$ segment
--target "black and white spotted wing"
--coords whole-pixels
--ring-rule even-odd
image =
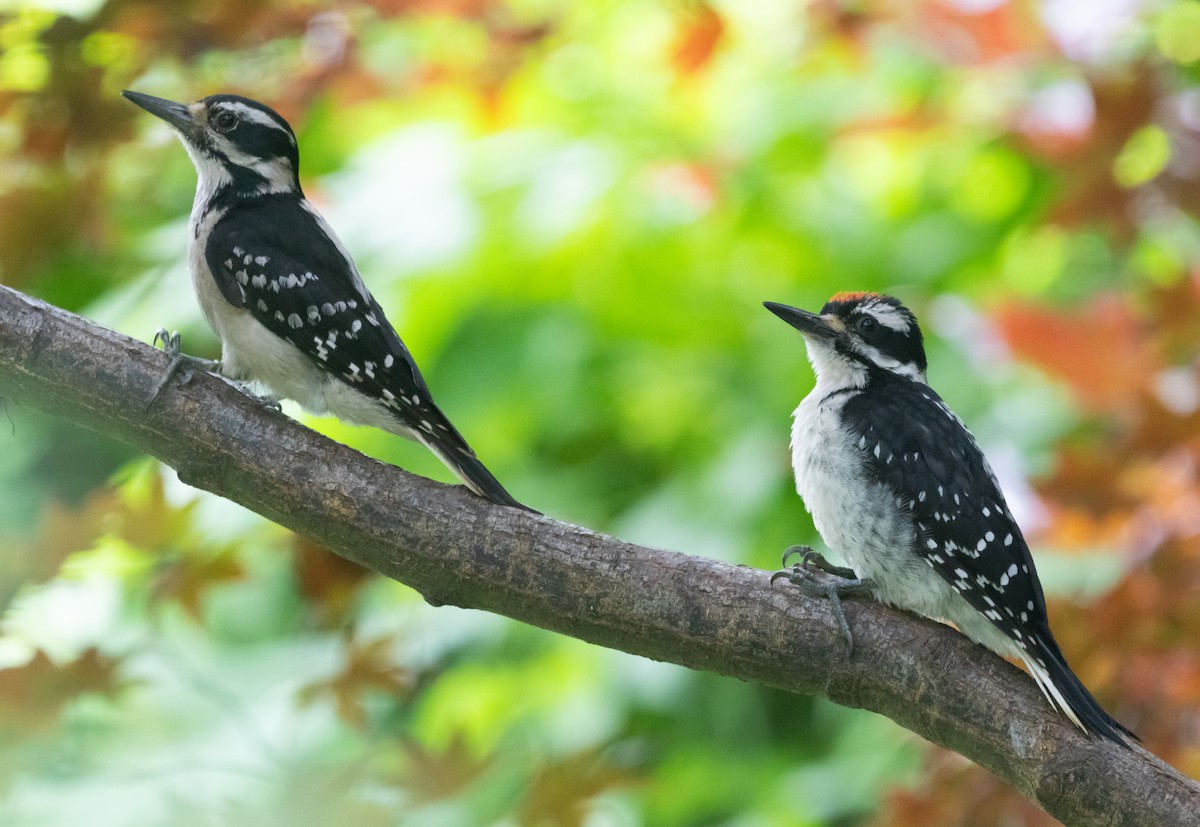
[[[291,196],[267,196],[236,204],[214,225],[205,245],[206,262],[224,297],[235,306],[240,306],[275,335],[290,342],[324,370],[391,410],[397,419],[482,495],[507,505],[519,505],[479,461],[462,436],[434,404],[426,384],[407,349],[320,218],[305,203]]]
[[[846,423],[852,428],[871,474],[894,492],[911,511],[917,532],[917,552],[980,613],[1017,643],[1029,647],[1031,635],[1041,635],[1047,624],[1043,593],[1034,573],[1030,552],[979,447],[956,416],[929,386],[881,370],[871,381],[878,382],[878,393],[853,397],[845,406]]]
[[[1122,736],[1137,737],[1105,711],[1070,668],[1049,627],[1044,598],[1027,545],[1006,504],[998,484],[979,447],[959,419],[929,386],[886,371],[879,371],[870,378],[877,391],[869,397],[863,393],[849,400],[844,409],[845,422],[853,431],[869,472],[895,494],[902,506],[911,512],[916,532],[916,552],[977,611],[1019,646],[1034,678],[1049,700],[1086,730],[1120,741]]]

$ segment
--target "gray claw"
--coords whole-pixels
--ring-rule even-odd
[[[852,568],[837,566],[828,562],[820,553],[805,547],[792,547],[796,548],[804,548],[801,565],[810,571],[817,570],[845,580],[858,580],[857,574]]]
[[[158,327],[151,343],[156,346],[161,342],[164,353],[172,358],[170,363],[154,389],[145,409],[152,406],[166,386],[176,374],[180,375],[182,384],[187,384],[192,378],[192,367],[198,367],[204,370],[218,369],[221,363],[183,354],[180,333],[168,331],[165,327]]]
[[[866,578],[861,578],[851,569],[830,564],[821,554],[805,546],[793,546],[786,551],[782,559],[785,568],[772,574],[770,580],[772,585],[780,578],[786,579],[810,595],[824,597],[828,600],[836,622],[847,643],[847,656],[852,656],[854,645],[853,636],[844,612],[841,598],[873,594],[873,582]],[[789,559],[798,554],[802,560],[791,567],[787,566]]]
[[[814,554],[813,550],[809,546],[801,545],[794,545],[786,549],[782,557],[781,566],[786,569],[790,568],[789,561],[793,556],[800,555],[803,561],[808,559],[808,556]]]
[[[160,326],[156,330],[152,342],[152,346],[158,346],[161,341],[165,353],[173,357],[177,356],[181,354],[180,335],[177,331],[175,332],[168,331],[165,327]]]

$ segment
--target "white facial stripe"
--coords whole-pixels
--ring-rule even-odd
[[[251,169],[265,179],[266,183],[259,191],[260,195],[275,192],[288,192],[294,188],[295,173],[292,169],[290,160],[283,157],[275,157],[267,159],[260,158],[240,150],[228,139],[221,135],[213,135],[214,146],[235,165]]]
[[[911,329],[911,324],[908,318],[898,309],[891,305],[883,303],[875,303],[865,307],[862,312],[869,314],[881,324],[893,330],[903,334],[908,334]]]
[[[915,363],[902,363],[891,356],[886,356],[873,346],[859,343],[858,349],[866,358],[878,367],[921,383],[926,383],[926,377]]]
[[[216,103],[216,108],[224,109],[234,114],[241,120],[266,126],[284,132],[288,137],[291,143],[295,146],[295,140],[292,132],[269,114],[263,111],[240,102],[227,102]]]

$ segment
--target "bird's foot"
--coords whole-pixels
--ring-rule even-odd
[[[823,555],[815,551],[811,547],[800,545],[795,545],[788,548],[783,555],[781,564],[785,572],[778,572],[780,574],[802,568],[810,571],[815,570],[846,580],[852,580],[859,579],[853,569],[835,565],[826,560]],[[789,565],[789,561],[796,556],[800,556],[800,563],[793,565]]]
[[[220,369],[220,362],[187,355],[182,352],[179,333],[170,331],[163,327],[156,329],[152,344],[156,346],[161,342],[164,351],[171,359],[166,370],[153,391],[149,401],[146,406],[147,410],[152,406],[171,379],[178,374],[181,379],[181,384],[186,384],[192,379],[194,367],[206,371],[216,371]]]
[[[806,546],[792,546],[784,554],[782,560],[783,569],[772,574],[770,581],[772,585],[779,579],[784,579],[813,596],[824,597],[828,600],[838,626],[847,642],[847,656],[852,655],[854,643],[841,601],[842,597],[872,596],[874,585],[870,579],[859,577],[852,569],[831,564],[819,553]],[[798,554],[800,561],[789,566],[789,561]]]

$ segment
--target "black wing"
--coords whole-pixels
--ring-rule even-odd
[[[878,384],[879,393],[856,396],[846,403],[844,414],[864,453],[869,473],[889,487],[912,513],[917,530],[917,552],[978,611],[1013,640],[1028,646],[1030,634],[1048,631],[1044,598],[1026,542],[1007,506],[997,482],[981,450],[959,419],[930,387],[883,371],[871,381]]]
[[[1122,736],[1137,737],[1105,711],[1070,669],[1049,627],[1043,593],[1026,543],[1007,506],[997,482],[981,450],[959,419],[930,387],[882,371],[871,379],[879,384],[869,403],[862,394],[848,401],[843,412],[857,439],[869,472],[894,492],[904,507],[911,510],[917,530],[916,551],[979,612],[1030,655],[1033,676],[1054,706],[1062,708],[1085,730],[1122,743]]]
[[[386,402],[400,394],[407,398],[428,399],[428,390],[412,358],[321,219],[293,197],[269,196],[231,208],[214,227],[206,245],[206,261],[224,296],[242,299],[230,302],[250,312],[258,322],[311,357],[316,364],[370,396]]]
[[[227,301],[251,313],[258,322],[305,353],[316,365],[389,408],[396,417],[480,495],[507,505],[519,505],[477,459],[469,445],[431,399],[430,392],[409,352],[364,284],[330,229],[312,208],[291,196],[265,196],[233,207],[214,225],[205,247],[206,262]]]

